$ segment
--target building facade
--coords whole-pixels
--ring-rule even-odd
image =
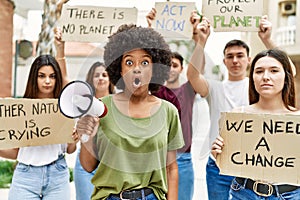
[[[264,0],[264,14],[269,16],[268,17],[272,24],[272,38],[281,49],[285,50],[290,57],[296,67],[297,73],[295,78],[296,80],[296,93],[297,107],[300,108],[300,45],[300,22],[299,18],[300,12],[300,0]],[[257,33],[243,33],[241,38],[251,45],[251,56],[253,56],[260,51],[265,48],[262,43],[258,38]]]

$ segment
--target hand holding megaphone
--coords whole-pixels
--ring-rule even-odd
[[[90,85],[83,81],[76,80],[69,83],[64,87],[60,94],[58,101],[59,107],[62,114],[69,118],[77,119],[77,120],[81,117],[86,115],[90,115],[94,117],[100,117],[98,118],[104,117],[107,113],[107,109],[105,105],[101,100],[94,97],[94,93]],[[88,142],[89,136],[84,133],[81,137],[81,142]]]
[[[76,128],[77,132],[80,137],[81,142],[85,143],[89,141],[89,138],[95,136],[97,133],[98,128],[99,124],[99,119],[98,117],[94,117],[90,115],[85,115],[76,121]]]

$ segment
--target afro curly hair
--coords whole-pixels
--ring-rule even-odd
[[[125,53],[135,49],[142,49],[148,53],[151,57],[153,64],[153,72],[151,80],[149,86],[149,91],[154,92],[158,90],[161,85],[168,79],[171,63],[172,54],[170,50],[169,46],[160,34],[151,28],[138,27],[133,24],[124,24],[119,27],[116,33],[109,36],[108,41],[104,48],[104,61],[107,68],[108,73],[112,83],[119,89],[123,90],[125,87],[125,85],[121,75],[121,63],[124,52]]]

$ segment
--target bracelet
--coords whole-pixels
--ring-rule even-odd
[[[67,58],[63,57],[61,58],[56,58],[57,61],[64,60]]]

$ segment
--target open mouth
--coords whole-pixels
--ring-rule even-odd
[[[140,78],[136,77],[133,82],[133,86],[136,87],[140,87],[141,86],[141,82]]]

